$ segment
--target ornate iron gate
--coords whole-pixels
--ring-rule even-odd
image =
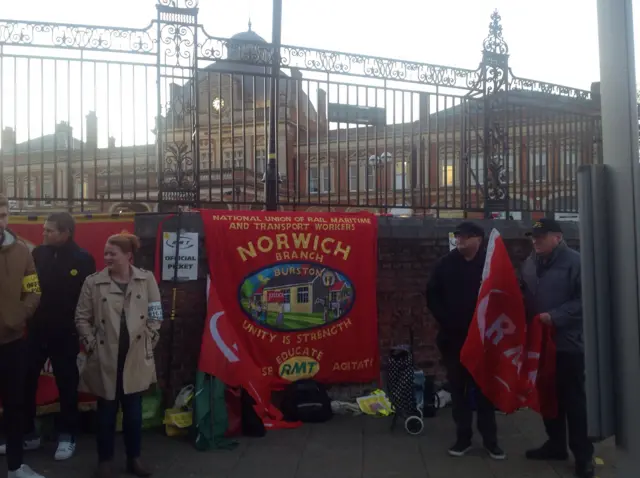
[[[210,36],[199,22],[197,0],[158,0],[156,18],[148,27],[139,29],[0,20],[0,127],[3,131],[0,153],[0,190],[10,197],[14,210],[25,213],[61,208],[79,212],[151,211],[182,206],[262,209],[265,203],[263,177],[267,158],[269,111],[276,107],[278,206],[283,209],[410,211],[415,214],[520,216],[532,211],[577,212],[576,173],[579,165],[595,161],[594,142],[599,130],[599,107],[590,92],[516,77],[508,66],[508,51],[498,13],[493,13],[479,68],[465,69],[284,45],[278,53],[281,69],[275,99],[270,97],[274,48],[250,28],[229,39]]]

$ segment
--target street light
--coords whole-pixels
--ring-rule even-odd
[[[272,41],[272,60],[270,104],[269,115],[270,128],[269,131],[269,142],[268,161],[265,176],[265,202],[267,211],[277,211],[278,187],[279,180],[277,172],[276,153],[276,143],[277,125],[279,104],[278,97],[278,82],[280,70],[281,20],[282,22],[282,0],[273,0]]]

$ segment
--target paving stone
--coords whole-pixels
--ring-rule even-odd
[[[567,478],[573,475],[573,461],[562,463],[529,462],[523,457],[526,449],[540,445],[545,439],[541,418],[527,410],[511,416],[498,416],[498,427],[501,444],[509,456],[503,461],[492,461],[482,449],[480,437],[474,437],[474,449],[464,458],[450,458],[445,451],[454,440],[454,429],[449,410],[443,410],[434,419],[425,419],[425,430],[421,436],[409,436],[399,423],[395,430],[390,431],[390,420],[367,417],[347,417],[337,416],[329,423],[304,426],[295,430],[271,431],[263,438],[243,438],[236,449],[229,451],[198,452],[185,440],[168,438],[159,433],[146,433],[143,442],[143,458],[153,469],[155,478],[309,478],[503,478]],[[27,462],[48,478],[89,478],[96,465],[95,438],[90,436],[80,436],[76,457],[66,462],[54,462],[55,443],[47,443],[43,449],[26,455]],[[596,455],[602,458],[604,465],[597,467],[597,477],[602,478],[613,478],[615,473],[615,448],[612,440],[596,445]],[[116,448],[118,469],[124,473],[124,450],[120,438]]]

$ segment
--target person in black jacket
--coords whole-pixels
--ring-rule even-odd
[[[40,374],[46,360],[50,359],[60,396],[61,411],[60,415],[58,445],[55,455],[55,460],[66,460],[75,453],[75,435],[79,420],[78,399],[79,373],[77,363],[77,356],[79,352],[79,341],[75,323],[75,312],[81,289],[86,278],[97,271],[93,257],[74,242],[75,221],[69,213],[62,212],[50,215],[44,225],[44,244],[35,248],[33,254],[42,292],[40,304],[28,325],[28,373],[25,390],[25,449],[30,450],[40,447],[40,438],[35,434],[36,396]],[[6,447],[0,445],[0,453],[5,452]]]
[[[430,278],[427,288],[427,305],[440,327],[436,341],[446,368],[452,398],[453,416],[456,426],[456,442],[448,451],[451,456],[462,457],[471,449],[472,439],[472,399],[470,392],[475,389],[475,403],[477,411],[477,424],[483,439],[483,445],[491,457],[498,460],[504,459],[506,455],[498,445],[497,436],[497,429],[494,406],[480,391],[467,371],[460,361],[460,353],[466,339],[469,327],[473,318],[481,282],[486,253],[483,246],[484,238],[484,230],[479,226],[471,222],[462,222],[455,231],[456,248],[440,260]]]

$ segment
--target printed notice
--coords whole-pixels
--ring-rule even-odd
[[[163,248],[162,252],[163,256],[162,281],[170,281],[174,280],[174,273],[176,266],[176,249],[178,249],[177,274],[178,281],[190,281],[197,280],[198,276],[198,258],[199,260],[198,233],[180,233],[179,248],[178,243],[177,233],[171,232],[166,232],[163,236]]]

